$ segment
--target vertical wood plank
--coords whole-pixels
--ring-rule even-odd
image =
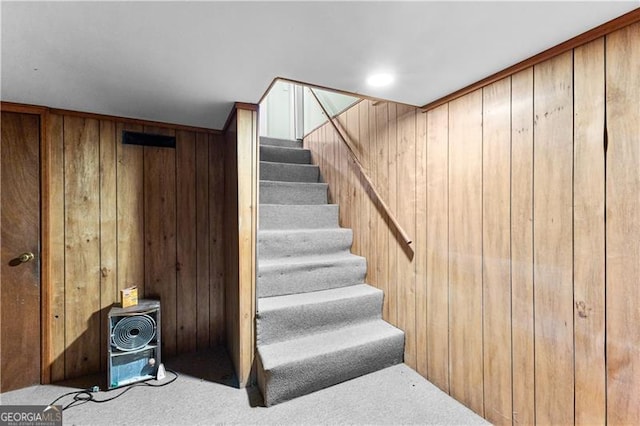
[[[117,214],[118,258],[117,262],[118,290],[137,285],[140,296],[146,296],[144,284],[144,260],[145,256],[144,237],[144,182],[143,147],[134,145],[122,145],[122,131],[127,130],[141,132],[143,126],[118,123],[116,127],[117,148]]]
[[[66,343],[65,362],[66,378],[97,371],[100,367],[100,347],[100,175],[99,141],[100,123],[96,120],[68,116],[64,118],[65,192],[65,337]]]
[[[495,424],[512,424],[512,419],[511,340],[511,292],[510,225],[511,213],[510,209],[511,143],[511,78],[505,78],[482,89],[483,97],[482,207],[483,309],[484,402],[486,419]]]
[[[575,383],[575,423],[585,425],[606,423],[606,398],[605,333],[605,224],[604,220],[605,182],[604,139],[605,103],[604,39],[600,39],[574,50],[574,255],[574,305]]]
[[[358,206],[358,214],[359,218],[358,222],[359,234],[360,254],[369,260],[369,218],[370,212],[369,205],[368,188],[362,172],[358,171],[357,176]],[[358,144],[361,150],[359,157],[361,163],[365,168],[365,173],[368,168],[369,146],[369,124],[368,120],[369,116],[368,105],[368,101],[364,100],[358,104],[358,115],[359,129]],[[368,280],[371,268],[367,267],[365,282]]]
[[[416,316],[415,320],[416,340],[417,371],[426,378],[428,371],[427,319],[427,317],[426,262],[426,176],[427,158],[426,143],[427,139],[426,114],[417,111],[416,120],[416,143],[415,166],[416,171],[415,190],[415,232],[414,238],[415,261],[415,296]]]
[[[205,134],[197,133],[195,143],[196,157],[195,161],[196,181],[196,280],[196,299],[192,305],[196,330],[194,336],[196,340],[196,349],[202,349],[208,347],[210,342],[210,336],[216,332],[209,329],[213,325],[210,319],[210,297],[215,296],[212,290],[214,281],[210,276],[211,262],[213,258],[210,254],[210,242],[216,230],[210,229],[215,219],[214,212],[210,213],[209,188],[209,162],[210,158],[209,149],[209,137]]]
[[[384,201],[388,204],[390,199],[389,192],[389,159],[388,104],[386,102],[375,106],[376,136],[376,171],[377,177],[376,181],[379,192]],[[379,212],[376,233],[376,248],[378,252],[378,259],[375,267],[377,268],[376,275],[379,282],[377,287],[384,291],[383,308],[383,318],[389,322],[389,242],[388,219]]]
[[[100,363],[102,372],[106,369],[108,338],[108,312],[110,308],[117,300],[117,206],[116,141],[115,122],[103,120],[100,123],[100,138],[99,142],[100,160],[100,276],[101,285],[100,304],[101,309],[100,320]]]
[[[56,114],[50,114],[47,124],[47,135],[49,139],[50,155],[50,208],[49,212],[51,259],[51,317],[51,381],[56,382],[65,379],[65,327],[66,321],[65,312],[65,225],[64,198],[65,194],[64,181],[64,154],[63,117]]]
[[[534,131],[534,268],[535,326],[536,422],[543,424],[569,424],[574,422],[574,387],[573,300],[572,209],[573,121],[572,52],[568,52],[534,67]]]
[[[347,211],[350,215],[349,222],[349,226],[353,231],[353,242],[351,250],[353,253],[360,254],[360,231],[359,226],[360,222],[359,217],[359,182],[357,170],[353,159],[349,155],[348,164],[348,185],[350,189],[350,193],[347,202]],[[360,158],[358,146],[355,145],[355,141],[358,137],[359,133],[359,110],[357,106],[348,110],[346,114],[347,135],[354,148],[354,154]]]
[[[640,24],[635,24],[606,36],[606,109],[608,138],[609,142],[606,169],[606,260],[607,264],[606,285],[606,307],[607,313],[606,336],[607,380],[607,421],[612,424],[634,424],[640,417],[640,326],[640,311],[637,304],[640,299],[640,228],[640,140],[640,82],[637,77],[640,66]]]
[[[368,252],[368,275],[368,283],[378,288],[381,288],[377,266],[380,262],[380,250],[378,247],[377,232],[380,215],[377,205],[377,202],[371,188],[367,186],[368,222],[368,226],[367,233],[369,237]],[[378,160],[376,156],[377,152],[376,123],[376,112],[372,102],[368,100],[368,116],[369,136],[367,145],[368,157],[368,166],[369,176],[374,185],[378,186],[378,180],[376,164]]]
[[[415,238],[415,222],[416,200],[415,196],[416,178],[416,113],[415,109],[402,105],[398,105],[398,139],[397,198],[398,220],[408,234]],[[399,293],[398,300],[401,307],[398,311],[398,321],[400,328],[405,331],[405,352],[404,359],[406,364],[415,369],[416,365],[416,339],[415,320],[416,316],[415,293],[415,253],[413,248],[401,243],[397,259]]]
[[[512,288],[512,316],[513,418],[513,423],[528,425],[535,423],[535,409],[534,392],[535,388],[534,365],[534,309],[533,286],[533,103],[533,67],[512,76],[512,92],[511,113],[512,117],[511,190],[511,240]]]
[[[160,298],[162,310],[162,350],[163,356],[170,357],[176,354],[177,344],[177,326],[176,305],[177,297],[176,276],[176,150],[169,148],[148,147],[144,146],[144,219],[145,251],[145,294],[151,298]],[[145,126],[145,133],[170,135],[175,135],[175,131],[168,129]]]
[[[225,162],[223,140],[219,135],[210,134],[208,138],[209,161],[209,255],[210,305],[209,309],[210,315],[210,346],[220,345],[225,339],[225,289],[224,284],[225,274],[224,263],[227,246],[223,237],[224,231],[224,215],[228,212],[225,208],[224,191],[225,179],[224,166]]]
[[[450,394],[480,415],[484,415],[483,388],[482,317],[482,91],[478,90],[449,103],[449,257],[450,325]]]
[[[427,321],[428,371],[427,378],[445,392],[449,393],[449,285],[448,264],[449,260],[448,237],[448,162],[449,106],[445,104],[427,113],[427,149],[426,225],[427,229],[426,242],[426,267]]]
[[[196,193],[197,188],[196,177],[196,133],[179,129],[176,133],[176,232],[177,246],[176,282],[177,294],[176,304],[177,328],[177,353],[191,352],[196,350],[196,310],[193,309],[198,300],[196,291],[197,281],[197,234]]]
[[[397,197],[398,167],[397,149],[398,139],[397,104],[390,102],[388,110],[388,145],[388,158],[389,162],[388,175],[389,194],[388,205],[390,210],[397,217],[398,208]],[[398,295],[399,283],[397,263],[398,256],[403,254],[399,249],[400,238],[394,227],[390,225],[388,238],[389,244],[389,255],[388,259],[389,271],[389,283],[388,290],[389,308],[388,321],[395,326],[399,325],[398,321],[399,301]]]

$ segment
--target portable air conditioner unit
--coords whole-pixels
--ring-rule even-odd
[[[140,300],[137,305],[125,308],[117,307],[111,308],[108,315],[109,336],[108,349],[108,373],[107,380],[108,388],[111,389],[142,381],[156,378],[158,367],[161,363],[160,302],[153,300]]]

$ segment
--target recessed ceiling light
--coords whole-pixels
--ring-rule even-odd
[[[382,87],[390,85],[394,79],[392,75],[387,73],[379,73],[370,75],[367,79],[367,84],[373,87]]]

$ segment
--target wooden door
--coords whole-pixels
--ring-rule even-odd
[[[0,391],[4,392],[40,383],[41,362],[40,273],[40,203],[39,183],[40,155],[39,115],[5,112],[1,113],[1,147],[0,154],[1,176],[0,196],[1,252],[1,302]]]

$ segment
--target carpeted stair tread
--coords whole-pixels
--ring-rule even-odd
[[[269,345],[258,346],[258,382],[267,406],[302,395],[402,362],[403,356],[404,333],[381,319],[345,327],[323,333],[318,333]]]
[[[259,192],[260,203],[271,204],[326,204],[328,201],[328,184],[324,183],[316,183],[284,182],[260,180],[260,194]]]
[[[316,183],[319,182],[319,170],[318,166],[306,164],[298,164],[260,161],[260,179],[268,181],[306,182]]]
[[[257,320],[261,325],[258,329],[257,341],[259,345],[270,344],[289,339],[297,338],[307,334],[323,332],[342,326],[346,326],[381,318],[383,295],[382,291],[366,284],[360,284],[351,286],[313,292],[262,298],[258,299],[258,309]]]
[[[257,289],[258,297],[266,297],[323,290],[363,283],[366,275],[366,259],[352,254],[342,254],[338,255],[295,257],[283,259],[264,259],[258,258],[258,277]]]
[[[307,164],[311,164],[311,155],[310,150],[301,148],[291,148],[278,146],[260,145],[260,161],[288,163]]]
[[[259,140],[260,144],[262,145],[275,146],[291,148],[302,148],[303,145],[302,140],[293,140],[277,138],[267,137],[262,136]]]
[[[259,230],[265,230],[288,229],[314,229],[333,228],[338,227],[339,219],[339,208],[337,204],[296,205],[268,204],[261,204],[259,211]]]
[[[319,255],[345,253],[349,253],[353,238],[352,230],[347,228],[325,228],[321,229],[266,230],[258,230],[258,254],[261,259],[284,258]]]

